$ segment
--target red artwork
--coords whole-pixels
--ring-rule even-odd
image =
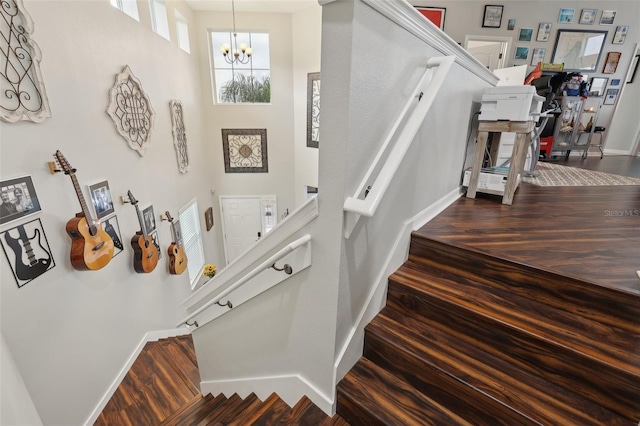
[[[444,30],[445,14],[447,8],[423,7],[416,7],[417,10],[430,21],[442,30]]]

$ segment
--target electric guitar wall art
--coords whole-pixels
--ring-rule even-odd
[[[102,268],[108,264],[113,257],[114,249],[114,244],[112,239],[103,229],[100,221],[92,217],[79,185],[76,175],[76,169],[71,167],[69,163],[58,149],[54,156],[62,170],[71,178],[76,194],[81,206],[82,211],[67,222],[66,231],[72,240],[72,244],[70,258],[72,266],[77,270],[97,270]]]
[[[165,214],[171,226],[173,242],[168,246],[169,266],[169,272],[173,275],[178,275],[183,273],[187,267],[188,260],[184,250],[181,229],[179,220],[175,222],[168,210]]]
[[[153,271],[158,264],[159,256],[159,251],[152,238],[148,233],[144,223],[143,217],[138,206],[138,201],[129,190],[128,195],[129,200],[136,210],[141,230],[136,232],[136,233],[131,240],[131,245],[134,251],[134,257],[133,262],[135,271],[138,273],[149,273]]]

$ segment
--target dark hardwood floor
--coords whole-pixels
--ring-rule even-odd
[[[640,270],[640,186],[558,187],[540,187],[522,182],[516,193],[511,206],[501,205],[499,197],[483,194],[474,199],[461,198],[418,232],[455,245],[460,245],[527,264],[534,267],[569,276],[591,283],[640,294],[640,280],[636,271]],[[640,157],[612,156],[601,160],[597,157],[561,160],[557,163],[640,178]]]

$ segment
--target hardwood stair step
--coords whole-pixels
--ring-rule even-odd
[[[240,399],[236,394],[227,399],[223,394],[221,394],[205,404],[198,405],[195,409],[190,411],[187,415],[180,418],[178,422],[175,423],[175,426],[192,426],[197,424],[212,412],[221,412],[239,401]]]
[[[539,301],[563,310],[636,335],[640,335],[640,294],[629,292],[614,288],[609,288],[596,283],[587,283],[578,279],[563,276],[506,259],[489,255],[463,246],[454,246],[414,232],[411,239],[409,259],[426,270],[441,269],[470,279],[482,284],[504,290],[520,296]]]
[[[430,389],[435,388],[433,399],[443,398],[442,403],[450,404],[448,396],[461,395],[454,407],[449,407],[452,411],[461,412],[457,405],[462,401],[480,409],[486,403],[487,415],[502,419],[505,424],[530,424],[537,422],[544,424],[566,424],[567,419],[582,425],[629,425],[628,420],[535,375],[522,370],[467,343],[434,328],[427,328],[423,323],[386,307],[366,328],[365,347],[365,356],[385,368],[391,373],[400,376],[419,389],[424,389],[432,395]],[[505,407],[497,411],[496,403],[490,399],[501,402],[515,412],[511,413]],[[487,424],[476,419],[474,423]],[[472,392],[464,387],[471,387]]]
[[[169,426],[176,425],[180,421],[181,417],[185,416],[189,413],[196,409],[200,406],[209,402],[215,398],[210,394],[203,396],[198,393],[193,399],[178,410],[173,413],[162,421],[161,426]]]
[[[268,398],[273,399],[268,408],[258,417],[254,420],[251,424],[255,426],[270,426],[278,424],[281,418],[287,414],[291,408],[281,398],[274,394]]]
[[[266,400],[260,403],[256,406],[250,409],[246,410],[243,414],[228,422],[227,426],[240,426],[251,425],[267,411],[276,401],[280,399],[276,393],[272,393]]]
[[[279,424],[283,426],[297,426],[318,425],[322,423],[328,416],[307,397],[303,396],[281,420]]]
[[[640,358],[634,352],[640,341],[635,335],[624,350],[611,350],[606,347],[606,332],[594,339],[603,339],[601,343],[591,342],[585,337],[580,339],[579,332],[600,326],[586,320],[561,314],[554,309],[529,300],[518,300],[504,293],[502,300],[497,293],[484,290],[467,282],[462,284],[423,272],[418,274],[405,265],[390,278],[387,306],[396,310],[415,313],[417,319],[430,327],[434,327],[471,344],[532,374],[543,374],[545,378],[556,384],[581,395],[609,409],[633,419],[640,413]],[[562,322],[550,325],[546,317],[552,318],[557,315],[567,328],[568,338],[546,332],[551,328],[560,329]],[[506,313],[512,317],[495,318],[505,306],[513,310]],[[474,309],[476,304],[486,311],[479,313]],[[614,330],[609,329],[613,340],[615,335]],[[577,346],[575,341],[582,342],[583,346]],[[573,323],[577,328],[571,329]]]
[[[166,357],[171,363],[178,374],[182,377],[185,384],[193,388],[194,393],[200,393],[200,377],[197,362],[192,359],[184,346],[180,344],[178,340],[174,339],[162,339],[158,342],[166,352]]]
[[[225,425],[232,420],[242,414],[242,412],[256,402],[259,404],[260,402],[256,395],[252,393],[244,399],[240,398],[237,394],[233,395],[232,398],[237,397],[236,401],[226,407],[221,407],[220,409],[210,413],[197,423],[198,426],[211,426],[219,423]]]

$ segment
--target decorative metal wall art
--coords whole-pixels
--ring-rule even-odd
[[[307,147],[319,148],[319,134],[320,104],[320,73],[308,73],[307,92]]]
[[[118,132],[127,142],[131,148],[143,156],[150,142],[150,135],[153,125],[155,113],[147,95],[143,90],[140,82],[132,73],[129,67],[125,66],[122,72],[116,76],[115,84],[110,91],[110,101],[107,112],[112,118]]]
[[[264,173],[268,172],[267,152],[267,140],[266,129],[222,129],[223,149],[225,168],[225,173]]]
[[[18,287],[23,286],[55,266],[49,245],[41,223],[40,219],[35,219],[2,232],[0,240],[7,259],[10,265]]]
[[[34,122],[41,122],[45,119],[51,117],[49,104],[40,70],[41,52],[35,41],[31,38],[34,28],[33,21],[24,8],[22,0],[2,0],[0,10],[0,31],[2,38],[0,77],[1,84],[0,97],[0,119],[7,122],[15,122],[21,120],[26,120]]]
[[[186,132],[183,117],[183,112],[182,103],[177,100],[171,100],[170,102],[172,125],[172,130],[178,165],[180,173],[186,173],[189,169],[189,160],[187,146]]]

